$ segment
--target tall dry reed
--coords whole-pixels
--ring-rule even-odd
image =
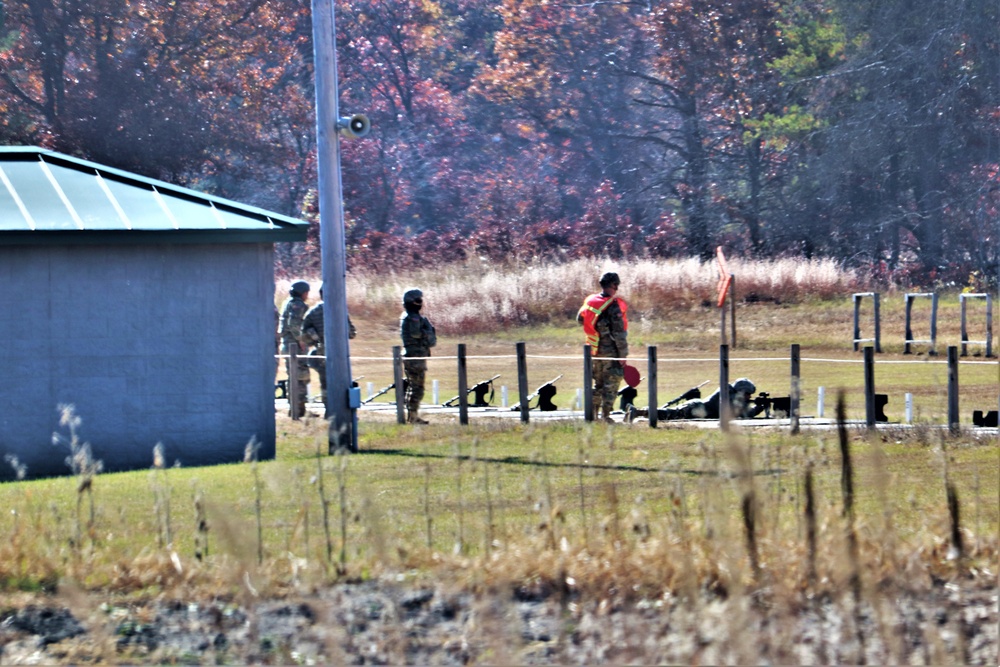
[[[347,276],[348,309],[374,319],[387,320],[400,313],[402,292],[415,286],[425,291],[425,311],[442,333],[471,333],[496,330],[505,326],[545,323],[573,318],[585,295],[599,290],[598,279],[606,271],[616,271],[622,279],[620,295],[627,299],[634,317],[659,317],[672,309],[696,306],[716,300],[719,275],[717,263],[694,259],[626,260],[577,259],[568,262],[509,266],[465,263],[373,276],[356,270]],[[827,259],[781,259],[764,261],[733,259],[728,262],[728,270],[734,274],[736,299],[788,302],[838,297],[862,287],[858,275]],[[276,297],[284,299],[291,281],[285,280],[278,283]],[[306,278],[318,284],[319,275]]]

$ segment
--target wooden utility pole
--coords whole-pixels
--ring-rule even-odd
[[[329,421],[329,450],[331,454],[339,448],[348,448],[353,452],[358,451],[357,432],[357,406],[361,395],[354,396],[349,354],[349,330],[346,297],[346,253],[338,130],[339,115],[334,7],[333,0],[312,0],[312,11],[317,128],[318,192],[320,219],[320,237],[324,291],[324,317],[328,397],[325,415]]]

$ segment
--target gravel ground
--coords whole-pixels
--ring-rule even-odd
[[[998,589],[995,582],[938,583],[922,593],[899,592],[856,605],[848,598],[806,597],[779,605],[768,600],[766,592],[731,599],[705,597],[693,602],[671,597],[625,603],[539,595],[521,591],[500,595],[477,595],[386,580],[336,585],[306,596],[246,603],[154,601],[118,605],[91,594],[37,600],[0,611],[0,664],[77,664],[87,662],[142,664],[526,664],[665,664],[998,664]]]

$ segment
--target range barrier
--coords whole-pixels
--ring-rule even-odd
[[[929,353],[932,357],[937,354],[938,295],[932,292],[927,293],[905,293],[905,315],[904,354],[910,354],[914,344],[930,344]],[[961,315],[961,356],[968,356],[968,345],[984,345],[986,357],[993,357],[992,341],[993,337],[993,302],[992,295],[988,293],[968,293],[959,295]],[[863,343],[873,343],[876,353],[881,353],[880,296],[876,291],[852,294],[854,315],[853,320],[853,350],[858,351]],[[914,301],[919,298],[930,299],[929,339],[918,339],[914,337],[912,326],[912,310]],[[983,300],[985,304],[985,335],[984,339],[970,340],[968,330],[968,304],[969,300]],[[871,298],[873,304],[872,315],[874,332],[873,337],[862,337],[861,326],[861,307],[865,298]]]
[[[853,344],[855,352],[859,350],[860,343],[869,342],[874,342],[875,352],[881,352],[880,319],[880,295],[876,292],[868,292],[864,293],[856,293],[852,295],[854,311],[854,325]],[[862,302],[865,297],[871,298],[873,303],[874,338],[861,338],[860,315],[860,311]]]
[[[657,394],[659,365],[673,363],[718,363],[720,393],[725,394],[728,388],[731,362],[789,362],[789,394],[768,402],[778,413],[788,415],[788,429],[793,433],[800,431],[801,403],[801,362],[864,363],[865,425],[873,429],[877,423],[888,421],[883,413],[889,396],[876,392],[874,369],[874,349],[871,345],[864,348],[863,360],[802,358],[799,344],[792,344],[787,358],[752,358],[730,359],[728,345],[720,345],[718,358],[682,359],[658,359],[656,346],[648,346],[646,355],[648,404],[651,408],[659,405]],[[949,346],[947,361],[908,361],[882,360],[879,365],[902,364],[948,364],[948,397],[946,423],[950,431],[957,432],[959,428],[959,355],[957,346]],[[465,344],[459,344],[455,357],[439,356],[433,358],[437,361],[456,359],[459,394],[447,403],[458,402],[459,423],[468,424],[470,406],[468,396],[481,382],[470,387],[467,376],[469,359],[511,359],[510,355],[468,356]],[[528,355],[523,342],[516,345],[518,397],[529,397],[509,410],[518,412],[522,423],[528,423],[533,409],[539,412],[556,409],[552,402],[539,400],[539,405],[532,409],[530,402],[542,392],[528,393]],[[595,421],[591,370],[592,366],[591,347],[584,345],[580,356],[533,355],[529,358],[583,361],[584,388],[576,388],[573,404],[583,409],[585,421]],[[393,349],[392,361],[394,384],[383,389],[380,394],[404,385],[402,379],[402,349],[398,346]],[[719,428],[727,430],[733,417],[726,409],[730,403],[724,395],[720,399]],[[980,411],[974,415],[973,426],[985,426],[995,420],[996,410]],[[396,391],[394,403],[398,423],[405,423],[404,391]],[[825,387],[820,386],[817,395],[817,415],[824,418]],[[906,422],[912,423],[913,414],[912,394],[906,394]],[[507,386],[500,386],[502,408],[508,407]],[[656,410],[650,409],[649,426],[656,429],[658,423]],[[368,382],[368,399],[362,403],[368,406],[373,396],[374,383]],[[439,405],[438,386],[435,379],[433,402]],[[965,364],[987,364],[999,366],[996,362],[966,361]],[[616,359],[638,367],[636,359]],[[362,360],[385,360],[381,357],[357,357]],[[487,382],[491,383],[501,376],[497,373]],[[288,399],[292,400],[295,392],[289,392]],[[295,359],[295,354],[282,357]]]
[[[919,343],[930,344],[929,355],[936,355],[937,322],[938,302],[938,295],[935,293],[907,293],[905,296],[905,329],[904,354],[911,354],[911,345]],[[931,302],[930,327],[929,334],[931,338],[924,340],[914,340],[911,323],[912,308],[915,298],[929,298]]]
[[[961,356],[968,356],[968,344],[981,344],[985,346],[985,357],[992,357],[992,295],[987,293],[967,294],[962,293],[959,298],[961,313]],[[973,341],[969,340],[967,326],[967,302],[972,299],[981,299],[985,300],[986,313],[986,324],[985,339]]]

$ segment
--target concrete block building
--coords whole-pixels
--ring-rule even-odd
[[[167,465],[193,466],[240,461],[251,437],[260,442],[259,457],[275,456],[273,262],[274,242],[305,240],[306,222],[38,148],[0,147],[0,428],[0,480],[14,478],[13,457],[33,477],[69,473],[67,445],[53,443],[53,433],[70,434],[59,422],[59,406],[72,405],[81,422],[76,432],[108,470],[149,468],[155,444],[162,443]]]

